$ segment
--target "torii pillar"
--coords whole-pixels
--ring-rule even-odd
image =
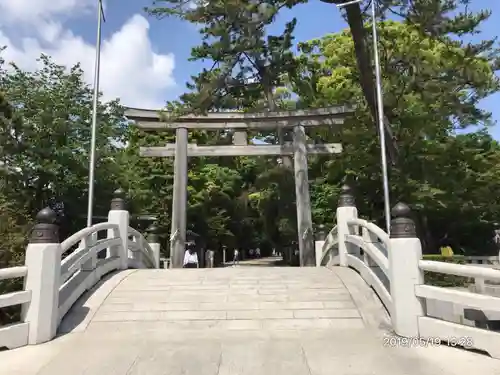
[[[183,268],[183,258],[185,250],[187,217],[187,199],[188,155],[187,149],[188,143],[188,128],[176,128],[176,134],[174,164],[174,176],[172,204],[171,226],[170,253],[171,261],[170,268]]]
[[[308,166],[306,142],[306,136],[304,126],[298,125],[294,127],[293,136],[294,166],[297,218],[298,239],[300,258],[300,267],[308,266],[315,267],[316,265],[312,221],[309,187],[308,176]]]

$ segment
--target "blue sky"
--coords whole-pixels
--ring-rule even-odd
[[[103,26],[102,78],[101,88],[107,98],[120,97],[127,106],[159,107],[164,101],[174,99],[185,90],[185,82],[200,71],[203,63],[187,61],[191,48],[199,43],[200,37],[195,26],[175,19],[158,20],[146,16],[142,8],[151,4],[152,0],[137,0],[133,1],[105,0],[107,21]],[[86,73],[87,81],[92,82],[96,21],[96,0],[0,0],[0,44],[9,46],[4,56],[31,70],[36,64],[35,60],[40,51],[49,54],[59,63],[68,65],[80,62]],[[285,23],[295,16],[299,21],[296,28],[296,41],[303,41],[341,30],[347,26],[335,6],[317,1],[312,1],[281,13],[271,32],[281,32]],[[500,1],[474,0],[474,9],[493,7],[493,15],[483,27],[483,34],[474,38],[496,36],[500,20]],[[483,101],[482,106],[492,112],[496,121],[500,123],[500,93]],[[490,132],[500,140],[500,128],[496,125]]]

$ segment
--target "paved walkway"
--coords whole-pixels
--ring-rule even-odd
[[[0,353],[0,375],[256,375],[379,375],[467,375],[478,373],[491,375],[500,374],[500,362],[482,355],[446,347],[408,349],[384,346],[384,337],[388,336],[387,319],[377,299],[354,271],[344,268],[311,268],[233,267],[214,269],[170,270],[129,270],[115,274],[75,306],[61,326],[61,336],[49,343]]]

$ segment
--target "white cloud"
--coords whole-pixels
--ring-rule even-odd
[[[36,22],[41,19],[51,18],[55,16],[76,14],[76,12],[82,12],[91,10],[95,8],[97,4],[97,0],[3,0],[0,4],[0,9],[3,13],[2,17],[7,21],[15,22],[19,21],[30,22]]]
[[[101,51],[100,89],[106,99],[120,98],[123,104],[137,107],[156,108],[164,106],[167,90],[176,85],[173,77],[174,61],[174,54],[160,54],[155,52],[148,35],[149,23],[143,16],[136,14],[131,17],[121,28],[113,33],[107,40],[103,40]],[[4,15],[15,17],[30,33],[14,41],[10,34],[0,28],[0,46],[8,46],[7,50],[2,54],[5,60],[14,62],[24,69],[31,70],[36,68],[36,60],[42,52],[51,56],[56,63],[67,66],[73,65],[79,62],[84,70],[87,83],[93,83],[95,55],[95,43],[87,43],[82,37],[63,27],[59,17],[63,14],[76,14],[81,11],[95,7],[96,0],[0,0],[0,26],[3,22]]]

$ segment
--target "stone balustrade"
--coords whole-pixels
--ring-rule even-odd
[[[393,329],[397,335],[409,338],[417,337],[439,339],[453,346],[460,346],[487,351],[492,357],[500,358],[500,332],[484,329],[489,325],[473,317],[500,315],[500,298],[463,289],[438,287],[425,284],[424,272],[440,273],[467,277],[476,280],[476,285],[486,280],[492,283],[500,283],[500,270],[497,269],[498,257],[466,257],[469,264],[456,264],[422,259],[422,250],[410,208],[402,202],[393,207],[390,235],[373,223],[358,217],[353,191],[349,185],[343,185],[336,214],[336,224],[326,236],[322,230],[316,238],[316,266],[337,266],[353,268],[377,294],[390,315]],[[428,310],[435,310],[435,307],[445,303],[450,304],[456,312],[457,308],[470,319],[476,320],[475,327],[455,321],[445,321],[442,316],[431,315]]]
[[[39,212],[26,250],[24,266],[0,269],[0,280],[24,278],[24,290],[0,295],[0,308],[18,305],[22,305],[21,321],[0,328],[0,347],[14,348],[30,344],[38,344],[52,340],[55,336],[59,325],[66,314],[82,294],[94,287],[104,276],[114,271],[130,268],[159,268],[160,260],[160,246],[158,238],[158,229],[155,224],[148,228],[148,239],[129,225],[129,213],[126,209],[123,191],[119,189],[114,194],[107,222],[97,224],[80,230],[60,243],[55,212],[48,207]],[[100,259],[97,254],[105,250],[106,256]]]

